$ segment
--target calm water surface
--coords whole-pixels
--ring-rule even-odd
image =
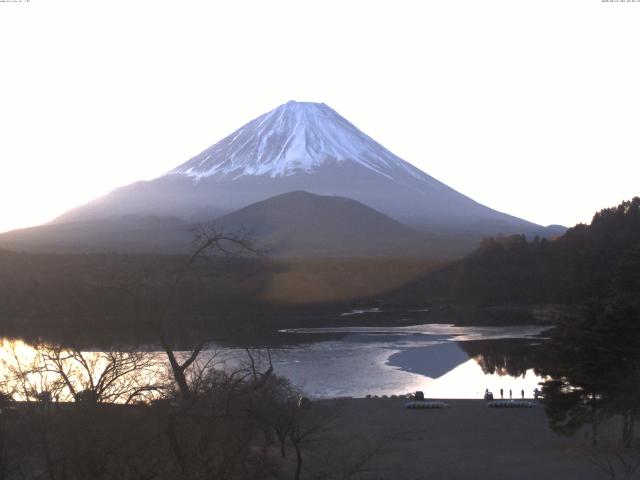
[[[510,389],[514,398],[520,398],[522,389],[529,398],[542,379],[536,376],[526,354],[543,340],[538,336],[547,327],[533,326],[483,327],[460,327],[438,324],[426,324],[407,327],[363,327],[300,329],[282,330],[281,334],[285,340],[282,345],[271,349],[275,371],[289,379],[313,398],[350,397],[363,397],[367,395],[401,395],[418,390],[424,391],[426,396],[433,398],[481,398],[488,387],[498,399],[501,388],[508,399]],[[4,339],[3,344],[3,367],[0,363],[0,377],[4,377],[2,369],[19,357],[25,364],[34,353],[29,344]],[[244,350],[217,346],[215,351],[231,358],[242,358]],[[203,353],[203,358],[214,354],[212,350]],[[164,353],[158,352],[158,358],[164,360]]]
[[[495,352],[494,345],[510,345],[509,341],[514,340],[508,354],[517,357],[520,352],[542,341],[537,337],[547,327],[533,326],[484,327],[460,327],[438,324],[429,324],[420,326],[369,328],[365,327],[341,328],[296,329],[283,331],[286,335],[339,333],[344,335],[339,339],[307,343],[275,351],[275,369],[314,397],[329,397],[403,394],[421,389],[430,398],[482,398],[486,387],[498,397],[501,387],[508,398],[510,388],[515,399],[524,390],[526,396],[530,398],[541,379],[529,368],[515,376],[498,365],[493,374],[485,372],[486,357]],[[497,355],[501,361],[509,362],[508,355],[498,350]],[[474,345],[473,351],[469,352],[468,345]],[[484,344],[488,355],[482,354]]]

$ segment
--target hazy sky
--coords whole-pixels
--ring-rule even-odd
[[[599,0],[571,0],[339,1],[93,1],[31,0],[25,3],[0,3],[0,231],[44,222],[117,186],[163,174],[259,115],[289,100],[325,102],[393,152],[452,187],[486,205],[541,224],[589,221],[594,211],[640,193],[640,3],[610,3]]]

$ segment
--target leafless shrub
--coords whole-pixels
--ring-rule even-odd
[[[640,468],[640,439],[636,438],[627,438],[623,429],[622,439],[616,432],[618,425],[617,418],[613,418],[600,425],[600,431],[597,445],[586,445],[582,447],[582,451],[589,462],[595,466],[606,475],[613,480],[629,480],[635,477]]]

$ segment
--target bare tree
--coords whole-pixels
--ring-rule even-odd
[[[56,345],[38,345],[37,349],[43,361],[42,366],[47,373],[58,376],[65,385],[69,395],[76,401],[87,401],[93,403],[121,403],[128,404],[137,400],[149,401],[161,395],[167,388],[162,364],[157,356],[152,353],[134,349],[91,352],[83,352],[76,348],[66,348]]]
[[[178,359],[176,354],[166,338],[164,334],[160,334],[160,339],[161,345],[165,352],[168,358],[174,380],[178,387],[182,401],[186,404],[190,404],[193,400],[194,396],[192,389],[187,379],[188,377],[187,371],[196,361],[198,357],[208,342],[203,341],[199,342],[188,355],[186,359],[182,361]]]
[[[3,368],[2,390],[16,399],[23,401],[41,400],[46,397],[51,398],[58,398],[63,394],[65,387],[64,382],[60,376],[47,374],[46,361],[36,348],[31,348],[19,341],[4,342],[0,355],[0,362]]]
[[[266,366],[258,352],[246,350],[241,359],[229,353],[217,351],[199,355],[189,366],[189,375],[184,378],[192,398],[189,403],[181,403],[179,408],[169,409],[166,433],[171,450],[183,477],[188,478],[233,477],[237,471],[259,471],[272,463],[267,458],[258,456],[252,448],[260,423],[254,413],[255,402],[260,401],[272,378],[272,364]]]
[[[159,262],[146,266],[143,270],[115,279],[113,287],[125,292],[135,301],[139,315],[156,331],[162,348],[167,357],[173,378],[177,386],[181,401],[187,405],[194,401],[194,393],[189,384],[189,377],[201,378],[202,374],[194,373],[201,365],[196,361],[209,344],[209,339],[202,339],[185,355],[179,355],[171,344],[168,332],[176,324],[175,317],[184,315],[187,293],[197,286],[202,284],[207,277],[215,276],[216,272],[211,270],[209,260],[213,257],[235,257],[245,255],[263,255],[262,251],[255,247],[253,241],[246,232],[230,233],[214,223],[196,225],[193,230],[193,239],[192,252],[181,265]]]
[[[296,464],[294,476],[295,480],[299,480],[301,475],[304,457],[303,454],[303,447],[317,440],[319,436],[331,429],[337,417],[337,411],[334,409],[326,409],[302,408],[296,403],[289,407],[289,414],[291,418],[291,425],[288,432],[289,439],[294,448],[296,456]]]
[[[170,370],[178,392],[181,405],[180,409],[169,412],[166,429],[168,442],[184,478],[197,478],[200,473],[225,472],[230,468],[237,468],[236,462],[246,457],[248,444],[252,437],[250,424],[243,420],[243,428],[234,427],[243,440],[236,443],[227,441],[224,448],[209,457],[201,455],[194,457],[193,451],[209,452],[215,436],[222,427],[214,405],[224,398],[224,413],[226,418],[237,392],[246,388],[247,378],[252,378],[255,386],[261,379],[270,377],[273,368],[270,363],[266,371],[259,371],[254,356],[247,350],[249,367],[239,366],[230,372],[215,368],[217,353],[209,351],[203,355],[209,343],[208,339],[201,339],[189,352],[179,352],[171,345],[167,331],[175,322],[175,316],[184,314],[184,293],[191,287],[201,285],[207,277],[217,275],[211,269],[208,260],[214,256],[233,257],[246,254],[260,254],[246,234],[230,234],[214,224],[196,226],[194,230],[193,252],[181,267],[160,274],[159,283],[162,293],[154,292],[150,298],[133,293],[142,303],[144,313],[157,330],[161,346],[168,359]],[[147,293],[152,282],[145,282]],[[247,432],[245,437],[238,432]]]
[[[629,480],[635,477],[640,468],[640,439],[636,438],[629,438],[628,427],[625,419],[612,418],[606,423],[602,423],[599,441],[597,445],[584,446],[583,451],[588,461],[613,480]],[[616,435],[615,430],[617,430],[616,420],[621,420],[623,428],[621,438]]]

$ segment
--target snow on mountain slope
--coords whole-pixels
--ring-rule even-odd
[[[332,109],[325,104],[291,101],[255,119],[185,163],[174,169],[168,174],[183,174],[198,180],[203,177],[222,176],[234,179],[248,175],[267,175],[273,178],[293,175],[300,172],[312,173],[326,163],[355,162],[376,173],[391,179],[400,171],[421,180],[432,181],[430,177],[395,155],[366,135]]]
[[[407,225],[434,233],[483,235],[529,233],[539,230],[540,226],[484,206],[428,175],[390,152],[326,105],[317,103],[289,102],[251,121],[233,133],[161,177],[128,185],[90,203],[70,211],[54,221],[59,222],[92,220],[115,215],[144,215],[173,216],[189,221],[210,220],[271,197],[293,191],[305,191],[318,195],[346,197],[357,201]]]

